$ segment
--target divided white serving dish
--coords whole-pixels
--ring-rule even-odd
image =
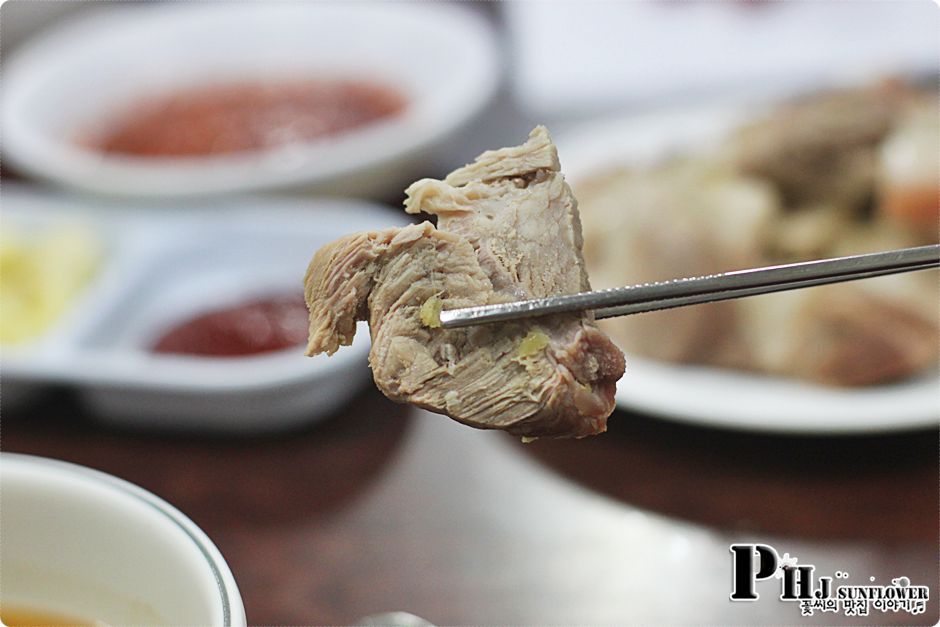
[[[21,186],[5,185],[2,191],[3,223],[25,227],[77,222],[95,233],[104,256],[95,277],[47,332],[31,343],[2,347],[2,401],[7,408],[48,383],[72,386],[97,417],[115,423],[239,432],[271,430],[308,422],[327,414],[349,399],[370,377],[367,361],[369,338],[364,324],[352,345],[331,356],[304,357],[303,346],[255,356],[215,358],[152,353],[148,349],[163,331],[204,311],[235,304],[254,297],[302,293],[302,281],[309,258],[323,244],[347,233],[405,223],[404,215],[371,203],[347,199],[223,198],[204,205],[133,205],[73,200]]]

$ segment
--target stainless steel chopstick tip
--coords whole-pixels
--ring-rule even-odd
[[[441,326],[448,329],[569,312],[594,311],[599,319],[789,290],[940,267],[940,244],[911,248],[734,271],[726,273],[567,295],[440,311]]]

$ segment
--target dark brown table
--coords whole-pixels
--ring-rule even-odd
[[[620,412],[611,417],[609,433],[589,440],[523,444],[505,434],[475,431],[440,417],[390,403],[369,387],[332,418],[291,433],[238,438],[128,431],[98,424],[65,392],[50,393],[32,405],[2,413],[2,450],[37,454],[77,462],[118,475],[155,492],[187,513],[215,541],[235,573],[251,625],[349,624],[365,614],[396,609],[408,610],[439,624],[935,624],[938,619],[938,432],[832,438],[781,437],[708,430]],[[798,604],[779,600],[779,580],[758,581],[759,601],[731,603],[731,543],[763,542],[828,576],[845,570],[850,584],[886,584],[899,575],[931,588],[926,614],[871,612],[868,617],[847,617],[840,612],[802,618]]]

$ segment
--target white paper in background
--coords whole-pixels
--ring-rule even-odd
[[[826,84],[852,82],[894,74],[936,74],[940,60],[940,6],[931,0],[838,0],[758,2],[634,1],[605,2],[568,0],[557,2],[506,2],[504,6],[513,55],[513,88],[521,106],[530,113],[559,117],[620,106],[641,105],[690,97],[746,96],[767,97]]]

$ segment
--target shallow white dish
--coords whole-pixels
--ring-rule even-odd
[[[500,78],[493,31],[479,13],[461,6],[426,3],[312,2],[306,3],[163,3],[153,6],[109,6],[31,41],[4,63],[3,115],[4,153],[13,164],[34,175],[82,189],[111,194],[139,196],[183,196],[268,189],[299,188],[358,196],[395,193],[431,148],[443,142],[481,110],[491,98]],[[295,79],[308,78],[374,79],[397,87],[409,102],[402,115],[321,141],[243,155],[164,160],[111,157],[77,146],[73,137],[142,97],[177,87],[229,81]]]
[[[627,354],[627,372],[618,384],[616,399],[619,407],[657,415],[678,421],[698,425],[781,433],[850,433],[889,431],[938,426],[940,418],[940,381],[935,371],[897,384],[845,389],[824,387],[781,378],[715,368],[687,366],[654,361]]]
[[[201,312],[254,297],[282,293],[302,293],[302,280],[308,261],[318,247],[348,232],[402,224],[405,216],[380,206],[353,200],[296,200],[265,198],[219,199],[211,205],[182,205],[170,207],[89,204],[8,184],[1,190],[5,222],[25,225],[74,221],[87,225],[98,235],[105,255],[96,277],[52,328],[31,344],[3,347],[3,394],[5,406],[21,392],[49,382],[74,387],[99,418],[117,423],[233,431],[273,430],[315,420],[347,401],[368,379],[369,333],[358,333],[355,342],[331,357],[306,358],[301,347],[255,356],[232,358],[207,358],[153,353],[146,350],[160,332]]]
[[[203,625],[240,627],[247,624],[243,604],[233,575],[214,543],[185,515],[155,495],[116,477],[78,465],[28,455],[1,453],[0,458],[0,484],[3,497],[2,517],[2,587],[0,602],[5,606],[43,611],[71,618],[113,625]]]
[[[636,410],[687,423],[726,428],[785,433],[843,433],[889,431],[938,426],[940,422],[940,378],[935,371],[900,383],[862,388],[834,388],[728,369],[664,363],[627,354],[627,372],[618,384],[616,403],[623,409]],[[736,125],[759,113],[754,104],[746,110],[725,106],[701,110],[675,110],[652,115],[606,120],[571,129],[557,137],[563,171],[577,194],[578,181],[617,164],[637,164],[689,149],[706,151]]]

